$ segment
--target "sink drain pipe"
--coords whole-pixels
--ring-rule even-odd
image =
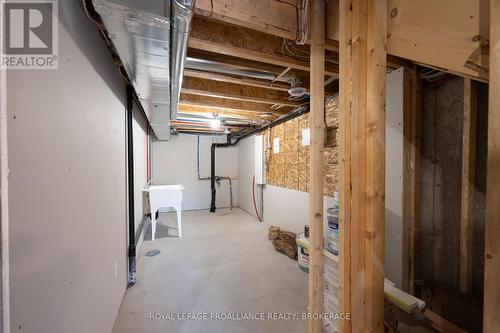
[[[215,202],[216,196],[216,188],[215,184],[216,180],[215,171],[215,156],[216,148],[223,148],[232,147],[236,144],[235,143],[231,143],[231,140],[228,136],[227,143],[213,143],[211,146],[211,178],[210,176],[211,184],[211,199],[210,212],[215,212],[216,208]]]
[[[126,107],[127,145],[127,159],[128,165],[127,169],[128,177],[128,227],[129,235],[128,258],[128,287],[133,286],[136,282],[136,255],[135,232],[134,192],[134,176],[133,153],[133,88],[128,84],[126,91]]]

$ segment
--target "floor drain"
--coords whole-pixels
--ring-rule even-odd
[[[147,252],[146,251],[146,256],[151,257],[155,256],[159,254],[160,254],[160,250],[154,249],[156,250],[151,250]]]

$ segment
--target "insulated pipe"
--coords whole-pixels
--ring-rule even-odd
[[[135,233],[135,223],[134,200],[134,180],[133,145],[133,88],[128,84],[126,91],[127,100],[126,104],[127,114],[126,118],[127,136],[127,156],[128,166],[127,170],[128,176],[128,224],[129,238],[128,259],[129,263],[128,286],[133,286],[136,282],[136,256]]]
[[[211,199],[210,212],[215,212],[216,208],[215,201],[216,196],[215,177],[216,179],[215,172],[215,154],[216,148],[225,148],[230,147],[235,145],[235,143],[231,143],[229,136],[228,138],[228,142],[226,143],[213,143],[211,146],[211,178],[210,176],[211,184]]]

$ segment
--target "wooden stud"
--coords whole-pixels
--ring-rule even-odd
[[[310,36],[311,44],[310,73],[311,100],[310,123],[311,140],[310,151],[310,188],[309,211],[310,238],[309,293],[309,306],[308,313],[313,314],[320,314],[324,312],[323,305],[324,272],[323,253],[323,225],[324,221],[323,210],[323,155],[324,133],[324,79],[325,51],[324,47],[325,39],[325,0],[312,0],[312,15]],[[308,333],[318,333],[323,332],[323,320],[310,318],[308,328]]]
[[[351,204],[352,190],[351,167],[351,111],[352,75],[351,71],[352,57],[352,45],[351,41],[352,33],[352,0],[341,0],[339,13],[340,21],[340,39],[339,43],[340,51],[340,62],[339,71],[340,75],[339,84],[339,105],[340,109],[339,118],[339,133],[340,147],[339,154],[340,158],[339,173],[340,177],[339,198],[340,203],[339,230],[339,239],[340,243],[339,256],[339,279],[339,309],[340,313],[351,313],[351,307]],[[340,320],[339,325],[339,332],[347,333],[352,331],[352,320]]]
[[[385,208],[385,151],[386,141],[385,134],[386,120],[385,116],[386,96],[386,61],[387,57],[386,48],[387,3],[383,0],[367,1],[367,82],[366,149],[365,153],[366,159],[366,182],[365,186],[366,192],[366,217],[365,228],[366,246],[365,250],[366,262],[366,274],[365,278],[366,298],[365,318],[366,322],[365,330],[369,332],[384,332],[384,262]]]
[[[475,180],[476,124],[477,101],[476,86],[471,79],[465,78],[464,83],[463,123],[462,146],[462,169],[461,192],[461,211],[460,234],[460,274],[459,283],[461,292],[466,293],[470,292],[472,285],[473,243],[474,205]]]
[[[347,282],[346,271],[350,274],[350,285],[341,285],[341,311],[351,312],[351,331],[383,332],[384,286],[384,278],[385,152],[386,27],[386,1],[366,0],[341,0],[340,53],[341,85],[340,99],[341,111],[341,136],[342,148],[351,150],[342,152],[341,177],[348,174],[350,178],[342,180],[341,188],[341,218],[352,221],[340,236],[344,238],[350,237],[349,242],[341,238],[340,257],[341,284]],[[346,117],[350,119],[350,129],[344,129]],[[341,332],[345,332],[348,327],[345,323],[341,323]],[[350,269],[344,266],[350,261]],[[346,156],[350,156],[350,163],[346,160]],[[350,307],[346,308],[346,301],[350,303]],[[341,220],[341,228],[346,227]],[[350,168],[350,174],[345,170]],[[351,187],[347,188],[349,180]]]
[[[484,313],[483,332],[488,333],[500,332],[500,284],[498,280],[498,275],[500,271],[500,225],[499,221],[500,213],[500,112],[500,59],[500,0],[490,0],[490,61],[489,94],[488,127],[488,144],[487,177],[486,208],[485,235],[484,309]]]
[[[418,74],[418,69],[415,64],[412,69],[405,68],[403,84],[403,107],[404,119],[403,123],[404,133],[403,159],[404,157],[403,182],[403,289],[411,294],[415,294],[415,280],[418,269],[419,257],[420,221],[420,194],[421,160],[421,84]]]

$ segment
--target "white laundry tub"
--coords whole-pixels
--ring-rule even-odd
[[[171,207],[175,209],[177,213],[178,231],[180,237],[182,236],[181,229],[181,220],[182,198],[182,190],[184,189],[183,185],[153,185],[143,190],[149,193],[149,201],[151,209],[152,233],[152,240],[156,239],[155,238],[156,230],[156,212],[161,208],[167,208]]]

